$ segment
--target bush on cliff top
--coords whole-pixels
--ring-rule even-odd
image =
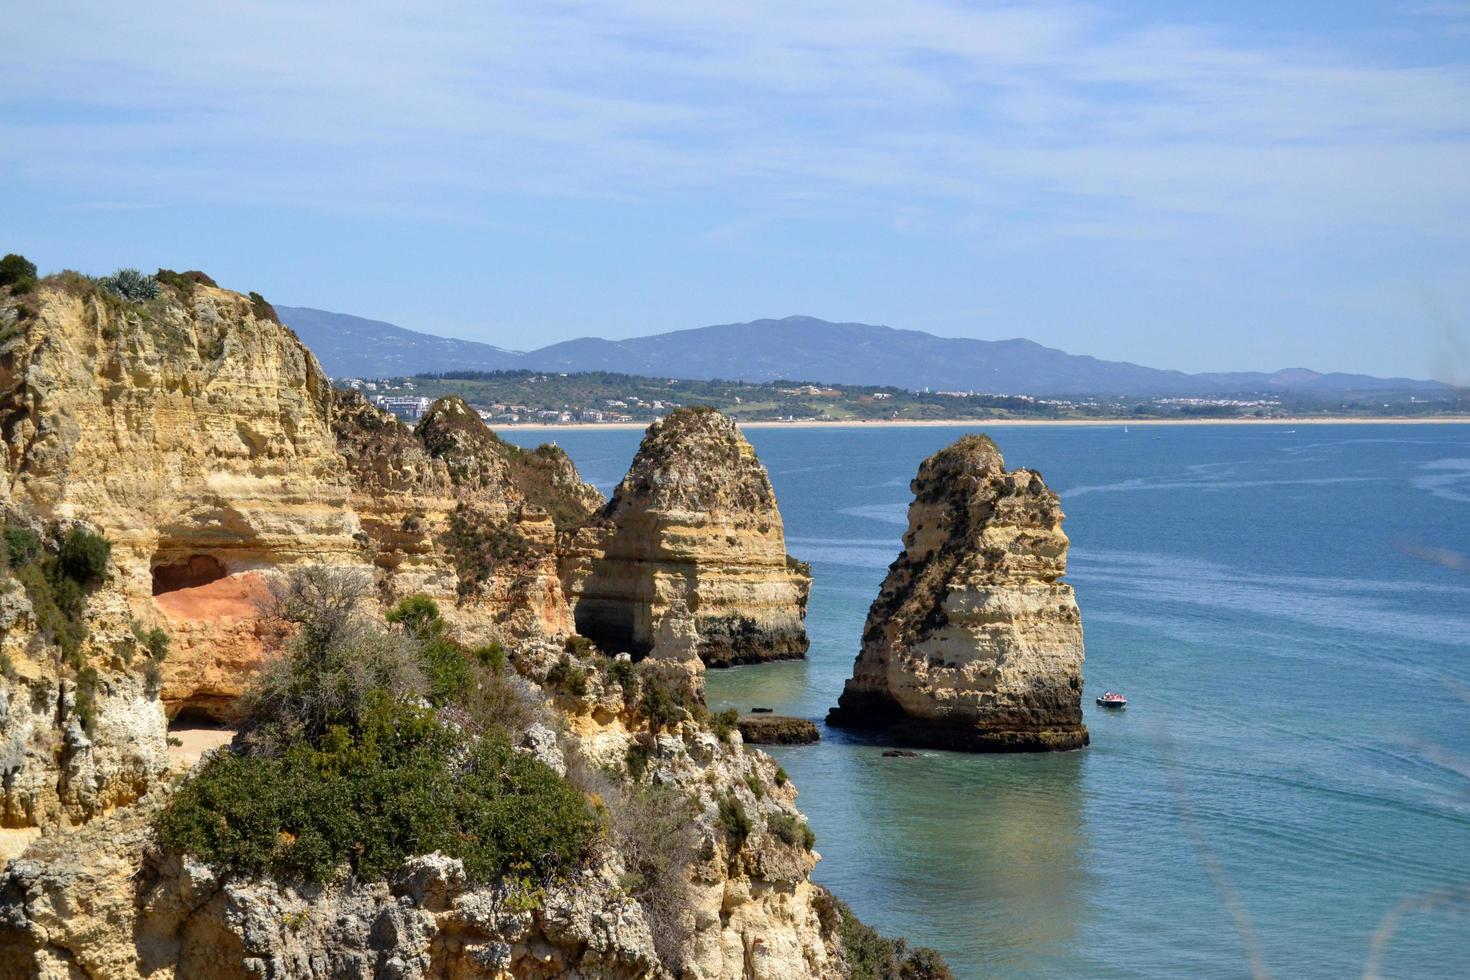
[[[33,285],[37,277],[37,267],[22,255],[11,252],[0,259],[0,287]]]
[[[195,855],[217,869],[286,880],[324,881],[344,862],[362,879],[386,877],[412,855],[438,851],[463,860],[469,878],[481,883],[511,872],[543,880],[574,867],[584,858],[598,826],[584,799],[549,767],[512,749],[502,734],[489,735],[472,744],[438,721],[431,710],[397,702],[381,691],[360,718],[356,731],[333,725],[320,740],[295,745],[280,757],[225,753],[216,757],[185,783],[159,821],[159,833],[166,846]]]
[[[362,879],[382,878],[413,855],[439,851],[462,860],[471,879],[481,883],[507,874],[544,880],[576,868],[587,856],[600,827],[582,795],[548,766],[512,749],[505,729],[525,723],[526,700],[516,697],[512,681],[475,662],[473,655],[443,636],[436,606],[419,596],[394,608],[398,631],[384,630],[356,607],[367,585],[356,579],[319,569],[292,576],[274,597],[274,611],[295,630],[288,649],[268,663],[245,701],[250,714],[235,750],[217,755],[188,778],[157,822],[161,842],[224,871],[289,880],[323,881],[345,863]]]
[[[139,270],[131,268],[123,268],[108,276],[101,277],[96,281],[99,286],[122,299],[134,302],[141,302],[157,298],[160,293],[160,282],[155,276],[146,275]]]

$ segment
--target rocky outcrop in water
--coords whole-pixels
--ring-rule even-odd
[[[603,647],[642,655],[651,649],[661,616],[677,599],[693,616],[700,658],[712,666],[802,657],[808,645],[803,621],[811,579],[806,568],[786,554],[783,526],[769,478],[754,451],[730,419],[711,409],[680,409],[650,426],[628,473],[605,508],[579,533],[563,573],[574,607],[578,632],[595,639]]]
[[[741,716],[738,721],[738,727],[745,741],[751,744],[810,744],[820,740],[820,730],[812,720],[772,714],[751,714]]]
[[[1089,740],[1081,715],[1083,640],[1080,615],[1071,587],[1063,582],[1068,544],[1058,497],[1034,470],[1006,470],[999,450],[987,436],[970,435],[923,461],[914,482],[903,551],[893,564],[868,615],[854,671],[827,722],[833,726],[885,730],[899,741],[974,751],[1034,751],[1078,748]]]

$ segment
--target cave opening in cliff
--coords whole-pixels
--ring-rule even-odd
[[[152,594],[156,596],[209,584],[226,577],[228,571],[219,560],[210,555],[196,554],[184,560],[166,564],[154,565],[152,572]]]

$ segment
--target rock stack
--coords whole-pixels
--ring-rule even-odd
[[[924,461],[914,482],[903,551],[892,565],[868,616],[853,674],[827,721],[833,726],[884,730],[902,742],[973,751],[1040,751],[1078,748],[1089,742],[1081,711],[1083,639],[1080,615],[1071,586],[1062,583],[1068,544],[1058,497],[1031,469],[1006,470],[1001,454],[990,438],[971,434]]]
[[[607,505],[579,534],[563,575],[574,607],[577,631],[609,650],[625,650],[639,657],[651,651],[662,615],[678,600],[693,617],[700,658],[710,667],[803,657],[808,645],[803,621],[811,579],[805,566],[786,554],[783,526],[769,478],[753,449],[731,420],[712,409],[684,408],[650,426],[628,473]]]

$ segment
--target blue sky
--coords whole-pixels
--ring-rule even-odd
[[[1022,336],[1075,352],[1188,370],[1314,368],[1470,379],[1470,2],[1082,3],[841,2],[243,3],[48,3],[6,11],[0,67],[0,250],[21,250],[44,268],[192,267],[286,305],[312,305],[521,349],[582,335],[621,336],[797,313],[993,339]]]

